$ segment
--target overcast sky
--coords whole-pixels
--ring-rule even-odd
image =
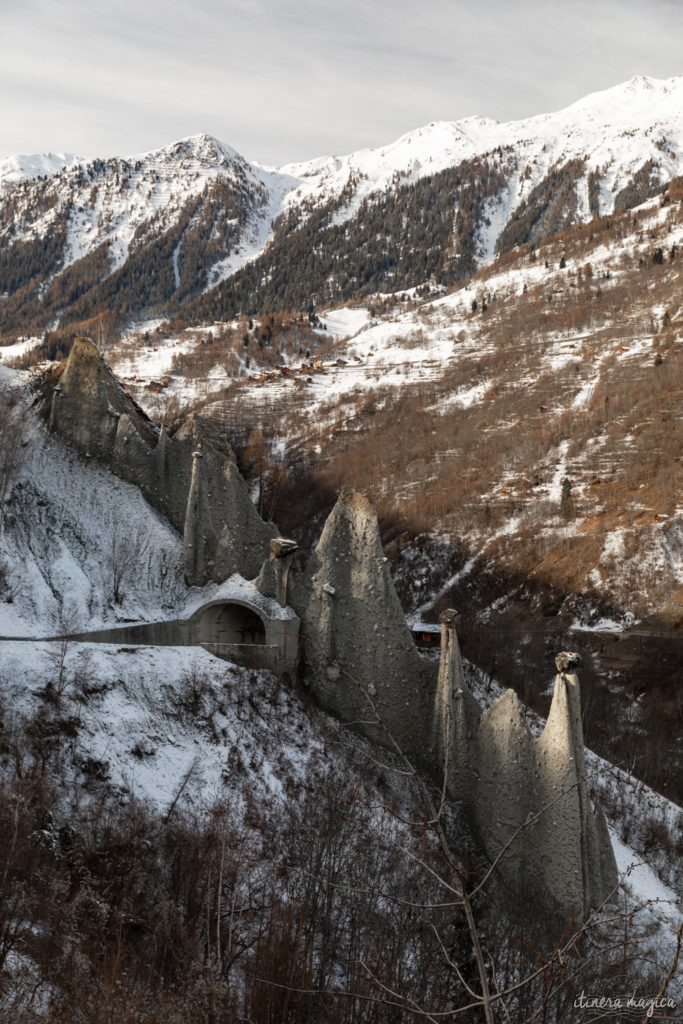
[[[475,113],[506,120],[558,109],[589,93],[614,85],[640,73],[661,79],[683,73],[683,0],[432,0],[164,0],[0,0],[0,155],[64,150],[86,156],[136,153],[205,130],[253,159],[275,164],[389,142],[405,132],[433,120],[455,120]]]

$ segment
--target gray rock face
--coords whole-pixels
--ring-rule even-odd
[[[538,765],[541,807],[553,800],[545,827],[546,839],[545,881],[548,889],[555,892],[564,890],[567,902],[573,900],[579,920],[592,907],[598,906],[617,884],[617,868],[604,816],[600,807],[592,807],[587,788],[585,754],[581,721],[580,689],[575,667],[582,662],[579,655],[564,652],[555,658],[559,671],[555,679],[553,699],[545,730],[538,742]]]
[[[270,541],[270,558],[263,562],[258,578],[257,585],[259,592],[266,597],[273,598],[284,608],[287,604],[287,588],[289,572],[298,548],[296,541],[281,537],[276,537]]]
[[[193,414],[171,438],[163,428],[159,432],[116,379],[89,339],[77,339],[58,383],[49,399],[49,425],[84,455],[93,455],[108,463],[118,477],[138,485],[151,505],[161,511],[183,535],[186,579],[193,586],[212,581],[220,582],[236,572],[249,579],[258,575],[271,538],[278,532],[273,524],[264,524],[253,506],[229,445],[214,428]]]
[[[183,424],[174,437],[169,439],[169,445],[184,448],[184,466],[191,460],[192,468],[185,509],[183,533],[187,581],[199,585],[209,580],[221,581],[236,572],[248,579],[256,578],[269,549],[269,542],[278,532],[274,524],[265,524],[254,507],[229,445],[205,422],[193,415]]]
[[[157,444],[158,431],[121,385],[100,357],[95,347],[88,339],[78,338],[74,343],[68,360],[51,397],[50,426],[62,434],[68,429],[69,440],[79,451],[107,460],[115,447],[120,419],[125,416],[134,431],[147,446],[153,447]]]
[[[374,724],[364,692],[371,696],[386,727],[396,736],[401,735],[405,750],[423,761],[429,748],[435,676],[434,667],[419,656],[411,639],[381,545],[376,514],[364,496],[344,489],[328,519],[306,573],[290,576],[290,602],[302,618],[302,676],[322,705],[373,738],[385,743],[386,735]]]
[[[498,868],[514,890],[570,919],[582,922],[591,908],[599,906],[617,885],[617,869],[604,817],[599,808],[593,809],[588,796],[578,680],[574,670],[581,661],[579,654],[564,652],[556,657],[559,672],[546,728],[537,741],[525,723],[524,709],[511,689],[483,713],[464,683],[452,613],[442,616],[442,654],[436,703],[439,720],[450,719],[452,739],[436,748],[446,769],[448,797],[462,804],[486,852],[492,860],[501,855]],[[442,726],[441,735],[449,731]]]
[[[499,859],[498,870],[516,892],[570,920],[580,921],[609,895],[617,881],[616,866],[603,815],[592,808],[587,791],[578,681],[574,670],[582,659],[569,651],[557,656],[558,673],[550,714],[543,735],[536,741],[526,725],[524,708],[511,689],[483,713],[467,686],[463,673],[452,609],[442,613],[441,659],[437,678],[432,664],[424,661],[415,650],[383,555],[375,513],[363,496],[344,490],[329,518],[306,573],[291,576],[290,601],[302,619],[303,678],[322,705],[371,739],[390,746],[389,734],[441,784],[445,776],[447,797],[461,805],[489,858]],[[370,696],[388,732],[378,728],[365,694]]]
[[[364,497],[345,489],[328,519],[305,573],[294,566],[296,546],[259,518],[225,439],[197,416],[190,417],[172,437],[156,429],[119,384],[89,341],[79,338],[49,400],[49,423],[82,453],[103,459],[120,477],[139,486],[149,502],[183,532],[186,578],[191,585],[223,580],[235,573],[255,581],[248,608],[263,602],[288,612],[282,657],[290,670],[295,664],[300,618],[300,676],[323,707],[373,740],[391,746],[391,737],[441,784],[445,779],[448,798],[461,804],[490,859],[500,858],[497,868],[517,892],[578,922],[607,897],[617,882],[616,866],[603,814],[591,806],[587,788],[577,668],[581,657],[571,652],[559,653],[553,700],[546,728],[538,741],[528,732],[521,703],[511,690],[483,712],[465,683],[452,609],[443,613],[440,670],[419,656],[407,626],[382,549],[376,515]],[[229,596],[213,602],[203,627],[224,640],[240,603],[231,590]],[[280,639],[271,637],[270,647],[280,652]]]
[[[455,625],[456,613],[450,608],[441,613],[441,652],[434,707],[434,716],[431,759],[440,779],[446,774],[450,791],[455,794],[467,791],[472,775],[477,769],[473,741],[479,729],[481,710],[465,683]]]

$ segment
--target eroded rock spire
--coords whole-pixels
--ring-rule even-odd
[[[67,362],[53,380],[47,412],[50,429],[60,434],[84,455],[93,455],[106,462],[117,476],[139,486],[149,503],[165,515],[183,536],[186,577],[189,584],[202,585],[211,580],[220,582],[236,571],[248,579],[256,577],[267,554],[270,540],[278,533],[275,525],[264,523],[251,502],[248,489],[239,472],[230,445],[216,428],[192,414],[171,437],[164,429],[159,431],[123,388],[89,339],[76,338]]]

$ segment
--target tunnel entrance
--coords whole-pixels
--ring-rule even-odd
[[[266,641],[265,625],[259,615],[243,605],[232,603],[222,603],[210,606],[201,613],[198,624],[199,642],[203,644],[265,645]]]
[[[239,593],[233,599],[227,594],[198,609],[188,618],[111,627],[90,632],[48,637],[2,638],[29,642],[70,640],[75,642],[130,645],[133,649],[139,646],[200,646],[211,655],[248,668],[264,669],[293,676],[297,672],[300,619],[289,609],[282,609],[275,602],[266,600],[257,590],[255,584],[239,581],[223,584],[227,590],[230,586]]]

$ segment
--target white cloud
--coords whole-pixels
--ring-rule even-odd
[[[254,158],[276,163],[385,142],[431,119],[456,119],[476,112],[504,120],[562,107],[586,93],[613,85],[639,72],[665,78],[682,72],[679,41],[683,36],[683,4],[663,0],[578,0],[555,6],[539,0],[469,0],[391,0],[347,0],[344,4],[307,0],[198,0],[192,5],[176,0],[22,0],[21,6],[0,4],[0,149],[3,155],[18,151],[69,150],[91,155],[144,150],[205,129]]]

